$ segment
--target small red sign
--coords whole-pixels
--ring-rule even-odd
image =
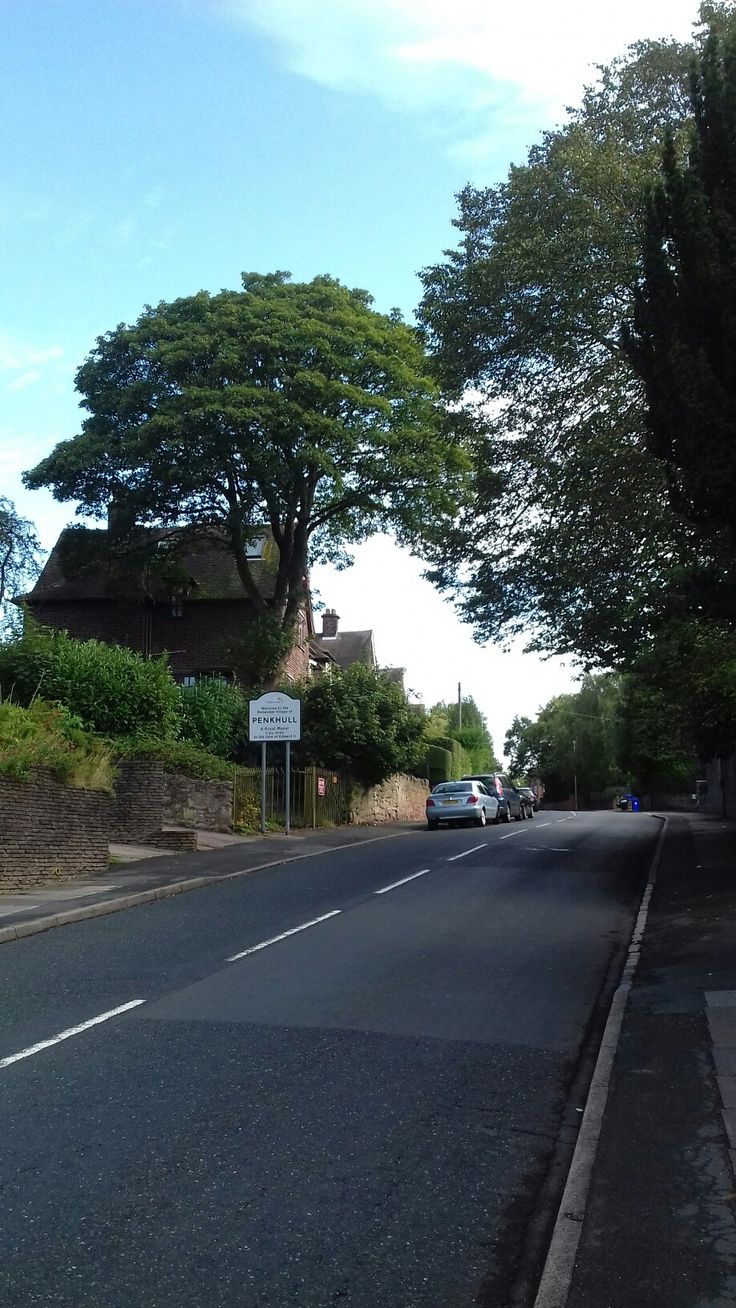
[[[326,779],[322,776],[317,777],[317,793],[319,797],[324,797],[326,793]]]

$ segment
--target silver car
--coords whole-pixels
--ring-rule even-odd
[[[441,823],[451,823],[470,822],[481,827],[498,820],[499,806],[498,795],[490,793],[482,783],[474,780],[463,780],[438,783],[426,800],[427,829],[436,830]]]

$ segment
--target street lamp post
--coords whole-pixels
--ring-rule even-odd
[[[578,808],[577,772],[576,757],[576,741],[574,738],[573,742],[574,764],[574,808],[576,812]]]

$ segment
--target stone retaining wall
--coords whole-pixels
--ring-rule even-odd
[[[83,790],[61,784],[42,770],[27,781],[17,781],[0,778],[0,890],[7,892],[25,890],[44,884],[105,873],[108,869],[108,847],[112,802],[111,797],[103,792]]]
[[[169,848],[174,847],[172,833],[162,830],[167,826],[176,825],[207,830],[230,831],[232,823],[232,782],[205,781],[166,771],[160,762],[134,759],[120,762],[115,787],[111,838],[115,841]]]
[[[427,780],[403,774],[396,774],[379,785],[364,789],[354,788],[352,793],[349,819],[350,823],[367,825],[400,822],[420,821],[425,818],[425,801],[430,788]]]

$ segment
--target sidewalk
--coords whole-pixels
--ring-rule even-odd
[[[636,972],[623,1019],[569,1296],[559,1299],[559,1308],[710,1308],[736,1304],[736,1188],[733,1168],[736,1152],[736,824],[697,814],[670,816]]]
[[[349,846],[394,837],[419,829],[419,823],[400,823],[381,826],[347,826],[314,830],[299,829],[288,836],[279,833],[242,837],[218,837],[217,833],[202,833],[197,853],[175,854],[134,846],[111,845],[113,859],[107,874],[44,887],[13,895],[0,895],[0,945],[51,928],[86,918],[103,915],[191,890],[244,873]]]

